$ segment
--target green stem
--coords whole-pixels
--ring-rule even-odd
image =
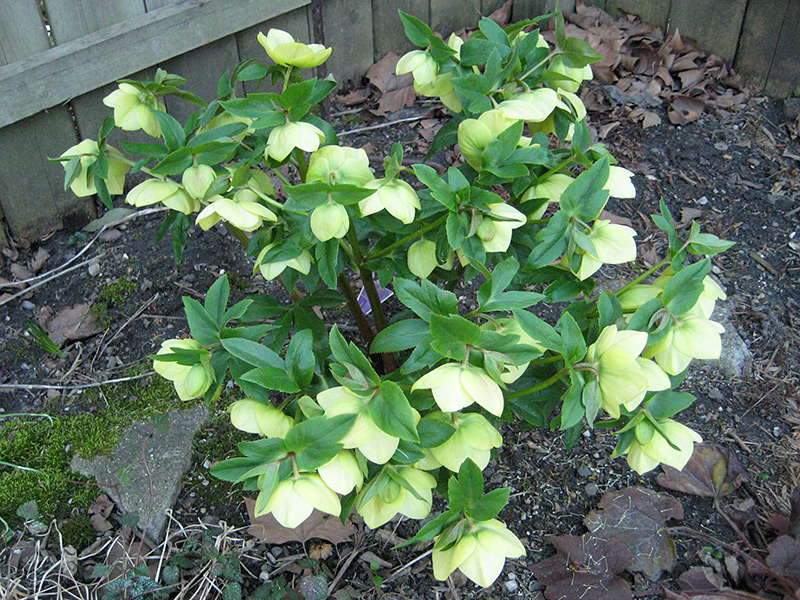
[[[536,178],[530,185],[534,185],[546,179],[553,174],[558,172],[568,165],[576,160],[574,157],[570,156],[570,157],[566,159],[557,165]]]
[[[554,356],[545,357],[537,359],[530,361],[529,365],[537,366],[562,361],[564,360],[563,356],[559,355],[552,355]]]
[[[290,289],[288,285],[283,278],[280,273],[276,278],[279,282],[290,295],[294,303],[300,300],[305,296],[302,292],[295,287]]]
[[[523,390],[506,395],[506,399],[521,397],[546,388],[558,382],[563,376],[569,372],[569,367],[564,367],[550,378],[538,384]]]
[[[241,230],[229,223],[230,222],[225,221],[225,224],[228,229],[243,245],[247,249],[250,243],[250,238]]]
[[[663,259],[662,261],[644,272],[638,276],[618,290],[612,293],[614,296],[618,296],[623,293],[649,276],[661,268],[669,264],[669,262]]]
[[[295,155],[297,162],[296,166],[300,175],[301,181],[305,181],[306,175],[308,168],[308,164],[303,150],[296,148],[295,151]]]
[[[521,76],[517,78],[520,81],[524,81],[529,75],[535,71],[541,66],[560,54],[563,53],[557,50],[552,52],[546,57],[542,60],[537,63]]]
[[[292,72],[293,68],[292,66],[288,66],[285,73],[283,85],[282,90],[282,92],[285,92],[288,87],[290,79],[290,76]]]
[[[382,257],[389,254],[397,248],[401,247],[410,241],[425,234],[446,222],[449,213],[424,226],[416,232],[409,234],[377,252],[373,253],[369,253],[362,259],[365,261],[371,260]]]

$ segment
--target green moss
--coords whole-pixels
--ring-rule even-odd
[[[72,515],[60,523],[59,527],[63,540],[64,545],[71,545],[78,550],[86,547],[94,541],[96,537],[96,532],[88,515],[84,513],[80,513]]]
[[[106,319],[109,309],[122,307],[133,292],[138,289],[138,283],[130,280],[125,277],[121,277],[114,283],[108,284],[99,291],[96,299],[92,306],[92,310],[98,317],[102,321]]]
[[[97,390],[88,389],[81,399],[89,406],[104,405],[98,412],[72,415],[58,413],[57,406],[52,411],[53,423],[46,419],[0,419],[0,461],[16,466],[0,465],[0,516],[11,524],[19,524],[19,518],[14,514],[19,505],[30,500],[36,500],[42,514],[60,519],[69,518],[73,508],[86,508],[102,491],[93,482],[70,471],[70,462],[75,453],[87,458],[109,452],[118,442],[121,434],[133,421],[153,418],[177,407],[189,407],[189,403],[177,403],[171,383],[155,375],[147,384],[143,379],[103,388],[103,401]]]

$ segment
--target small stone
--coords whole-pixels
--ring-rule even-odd
[[[715,388],[712,388],[708,393],[708,395],[710,399],[720,401],[724,399],[724,396],[719,389]]]
[[[22,308],[26,310],[32,310],[36,308],[36,305],[32,302],[28,300],[24,300],[21,304]]]
[[[140,289],[142,292],[146,292],[150,290],[153,286],[153,282],[148,279],[145,278],[141,280],[140,285]]]
[[[582,465],[577,470],[578,475],[582,477],[588,477],[592,475],[592,471],[591,469],[587,467]]]
[[[697,201],[696,202],[701,205],[704,205],[708,203],[709,201],[707,197],[705,196],[700,197],[702,198],[697,199]]]
[[[94,262],[88,266],[88,272],[90,276],[94,277],[100,274],[101,268],[99,264],[100,263]]]
[[[509,580],[504,583],[504,587],[505,589],[508,593],[512,593],[517,591],[519,587],[519,584],[514,580]]]
[[[599,487],[594,483],[590,483],[585,486],[584,490],[588,497],[589,496],[596,496],[599,492]]]
[[[122,235],[121,231],[112,228],[105,231],[99,235],[99,239],[106,241],[115,241],[119,239]]]
[[[719,151],[726,151],[729,149],[729,145],[725,142],[718,142],[714,144],[714,148]]]
[[[283,555],[283,550],[280,546],[276,546],[271,549],[271,554],[277,558]]]

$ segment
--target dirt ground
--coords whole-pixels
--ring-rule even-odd
[[[616,440],[599,432],[582,437],[570,452],[556,432],[506,430],[504,447],[485,473],[490,487],[511,486],[511,501],[500,516],[529,548],[526,558],[509,561],[503,575],[489,591],[479,591],[461,577],[444,584],[433,580],[428,557],[399,572],[427,548],[391,549],[398,540],[412,536],[416,525],[403,522],[371,533],[360,526],[354,538],[331,549],[323,543],[245,544],[242,561],[256,574],[242,583],[246,591],[259,587],[260,563],[283,555],[283,574],[289,582],[311,572],[333,576],[341,571],[338,588],[355,597],[418,598],[502,597],[537,598],[544,586],[536,579],[533,565],[555,553],[549,536],[584,534],[584,519],[605,493],[635,485],[675,496],[683,506],[684,520],[670,522],[679,564],[655,583],[640,574],[623,575],[639,598],[662,597],[662,588],[681,589],[679,578],[691,566],[707,566],[726,585],[779,597],[755,575],[737,577],[732,565],[746,562],[734,549],[763,548],[776,537],[774,514],[789,514],[789,496],[800,480],[800,415],[797,385],[800,370],[799,319],[800,227],[800,143],[781,102],[755,95],[735,107],[706,111],[700,119],[680,126],[670,124],[664,107],[653,108],[663,124],[645,129],[625,118],[622,110],[589,114],[595,129],[619,120],[603,139],[620,162],[635,173],[636,199],[612,202],[607,209],[637,228],[641,262],[647,265],[664,245],[650,218],[662,197],[684,225],[694,217],[708,231],[737,243],[732,250],[713,259],[713,273],[726,289],[732,306],[731,321],[753,355],[742,377],[727,376],[713,366],[697,362],[682,389],[697,395],[698,401],[681,416],[685,423],[737,458],[746,474],[738,488],[720,500],[664,489],[653,475],[638,478],[621,459],[609,459]],[[187,331],[180,295],[200,296],[222,272],[232,276],[235,297],[265,289],[263,279],[252,277],[252,260],[244,257],[236,241],[217,228],[207,233],[191,228],[182,263],[176,267],[169,240],[153,243],[163,213],[136,218],[105,231],[74,263],[95,259],[0,307],[0,383],[72,386],[126,375],[158,348],[161,341]],[[406,122],[343,136],[341,141],[382,157],[393,141],[399,141],[419,160],[426,143],[418,121],[439,120],[440,114],[429,102],[419,102],[389,116]],[[43,322],[67,306],[104,304],[95,320],[98,333],[67,344],[60,359],[30,344],[27,321]],[[29,269],[41,249],[49,254],[40,272],[57,269],[85,248],[94,235],[57,230],[48,240],[7,253],[0,275],[7,280],[23,279],[13,266]],[[4,413],[93,411],[78,390],[0,390],[0,408]],[[249,523],[244,505],[236,495],[223,505],[202,499],[202,487],[189,482],[176,508],[176,519],[187,524],[220,517],[236,527]],[[387,122],[368,113],[369,103],[356,109],[336,102],[329,108],[347,122],[340,128],[348,131]],[[206,470],[207,456],[201,444],[189,479]],[[318,552],[313,568],[298,561],[308,552]],[[630,267],[618,269],[612,276],[631,277],[637,271]],[[132,283],[115,293],[103,292],[121,281]],[[454,157],[441,154],[435,159],[445,164]]]

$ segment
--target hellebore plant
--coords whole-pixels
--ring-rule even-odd
[[[482,472],[503,442],[501,431],[516,422],[563,431],[570,447],[585,428],[599,427],[618,438],[615,452],[641,474],[663,463],[683,468],[700,436],[672,419],[695,400],[677,391],[692,360],[719,357],[721,327],[710,319],[715,302],[725,294],[709,277],[710,258],[732,245],[692,226],[683,240],[665,203],[653,220],[668,238],[663,260],[618,289],[596,292],[594,276],[605,266],[636,261],[635,230],[600,218],[610,197],[633,198],[632,174],[618,165],[603,144],[593,143],[577,88],[599,56],[586,42],[566,37],[560,13],[502,28],[485,18],[467,41],[452,35],[446,43],[416,18],[400,13],[408,37],[420,48],[400,59],[397,73],[411,72],[418,92],[440,98],[451,114],[433,142],[432,152],[458,143],[458,163],[441,173],[422,163],[408,167],[398,143],[375,173],[364,150],[339,146],[334,127],[317,116],[314,108],[336,88],[333,79],[302,79],[301,70],[323,65],[332,49],[297,42],[286,32],[272,30],[258,38],[275,65],[248,60],[221,77],[218,98],[209,103],[179,88],[185,80],[159,70],[153,82],[124,81],[105,101],[115,112],[103,124],[97,141],[87,140],[64,152],[65,184],[80,195],[96,193],[107,204],[120,193],[128,170],[148,177],[127,193],[126,201],[138,207],[161,203],[171,209],[160,234],[171,231],[178,259],[192,223],[204,230],[223,224],[255,260],[254,272],[283,286],[287,296],[255,295],[229,306],[229,282],[222,276],[210,287],[203,303],[184,297],[191,337],[165,341],[154,358],[156,371],[174,383],[179,398],[217,399],[229,376],[233,382],[232,425],[255,437],[240,444],[241,455],[215,464],[211,473],[257,493],[255,515],[270,513],[286,527],[298,527],[315,509],[345,518],[357,511],[369,527],[379,527],[399,515],[418,520],[430,515],[434,489],[448,498],[449,508],[421,529],[412,541],[433,540],[433,573],[440,580],[458,569],[482,587],[493,583],[507,558],[522,556],[525,547],[496,517],[508,501],[508,488],[483,492]],[[165,96],[175,96],[199,107],[183,125],[164,111]],[[106,142],[114,127],[150,133],[151,143],[120,143],[121,152]],[[324,319],[345,306],[360,334],[348,337]],[[471,281],[478,287],[477,306],[467,311],[452,290]],[[236,96],[239,82],[269,79],[276,90]],[[539,20],[555,17],[556,46],[552,49],[537,30]],[[546,323],[536,305],[566,305],[559,318]],[[398,299],[389,315],[381,300],[380,288],[391,288]],[[366,294],[368,312],[358,303],[357,288]]]

